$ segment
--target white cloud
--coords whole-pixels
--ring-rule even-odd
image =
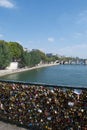
[[[74,38],[78,38],[84,35],[81,33],[77,32],[75,33],[74,34]]]
[[[87,10],[83,11],[82,12],[78,14],[76,23],[78,24],[82,24],[87,23]]]
[[[3,34],[0,34],[0,38],[3,37]]]
[[[28,41],[29,44],[32,44],[34,42],[32,41]]]
[[[77,32],[76,34],[75,32],[75,35],[80,36],[82,36],[82,33]]]
[[[54,38],[53,37],[49,37],[48,40],[48,42],[54,42]]]
[[[9,0],[0,0],[0,6],[2,7],[9,8],[13,8],[14,6],[14,4]]]
[[[61,37],[59,40],[62,42],[65,41],[65,38]]]
[[[87,10],[83,10],[83,11],[79,13],[79,16],[85,16],[87,14]]]
[[[87,44],[77,44],[79,45],[68,46],[64,48],[59,49],[58,52],[59,54],[67,56],[72,56],[76,57],[77,56],[83,58],[87,58]]]

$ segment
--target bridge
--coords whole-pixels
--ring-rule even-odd
[[[86,130],[87,128],[87,87],[83,87],[79,86],[79,87],[51,85],[43,84],[32,83],[17,81],[0,80],[0,126],[0,130],[4,130],[6,125],[9,124],[7,129],[5,130],[11,129],[13,125],[13,130],[17,129],[16,130],[20,129],[20,130],[24,129],[33,130],[79,130]],[[5,123],[5,126],[1,124]]]

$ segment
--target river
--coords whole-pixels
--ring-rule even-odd
[[[40,83],[52,84],[57,85],[63,85],[78,86],[76,87],[83,86],[87,86],[87,65],[57,65],[55,66],[45,67],[37,69],[32,70],[19,73],[9,75],[1,77],[0,79],[12,80],[19,81],[31,82]]]

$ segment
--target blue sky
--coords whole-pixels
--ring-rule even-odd
[[[87,0],[0,0],[0,39],[2,39],[8,41],[16,41],[20,43],[24,47],[30,49],[28,50],[35,49],[39,49],[45,52],[45,53],[49,53],[51,52],[55,54],[58,54],[68,56],[72,56],[76,57],[77,56],[83,58],[87,58]]]

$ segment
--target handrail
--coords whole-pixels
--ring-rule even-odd
[[[9,83],[21,84],[28,85],[35,85],[47,87],[51,87],[55,88],[56,87],[61,88],[65,88],[70,89],[68,88],[73,89],[83,89],[81,90],[87,89],[87,86],[80,86],[76,87],[78,86],[65,85],[60,85],[50,84],[42,83],[34,82],[30,82],[26,81],[28,82],[24,81],[20,81],[10,80],[6,80],[0,79],[0,82]]]

